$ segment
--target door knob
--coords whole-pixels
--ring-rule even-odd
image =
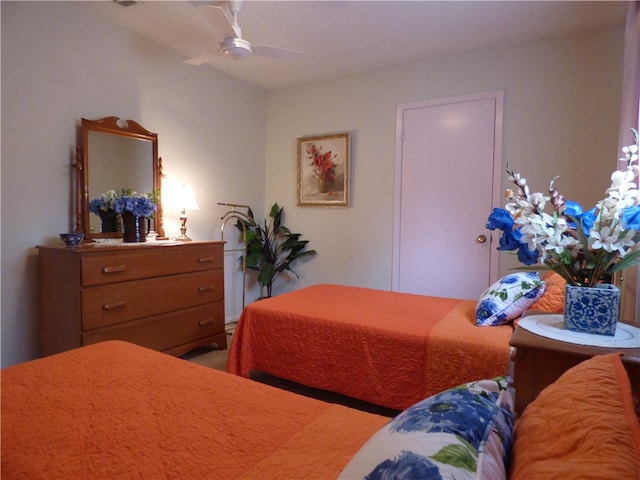
[[[477,243],[482,244],[486,242],[487,241],[487,237],[484,235],[482,234],[477,236],[476,241]]]

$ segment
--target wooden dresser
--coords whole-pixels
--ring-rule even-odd
[[[45,356],[81,346],[114,339],[123,340],[174,355],[181,355],[196,347],[215,343],[221,348],[227,348],[224,320],[224,299],[223,242],[189,242],[179,243],[148,242],[137,244],[86,244],[76,248],[39,246],[40,355]]]

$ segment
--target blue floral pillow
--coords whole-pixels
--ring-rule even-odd
[[[494,326],[503,325],[520,316],[523,312],[534,304],[543,294],[545,290],[545,284],[540,278],[537,272],[519,272],[504,276],[488,288],[481,296],[476,308],[476,326]]]
[[[341,473],[338,480],[427,479],[506,479],[507,466],[512,440],[512,430],[514,422],[513,399],[508,389],[510,377],[498,377],[491,380],[483,380],[462,385],[425,399],[401,413],[368,440]]]

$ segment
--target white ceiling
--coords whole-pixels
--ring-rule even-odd
[[[387,67],[402,63],[509,44],[567,35],[624,23],[627,7],[625,1],[369,1],[278,1],[257,0],[244,2],[239,21],[244,38],[253,43],[298,50],[305,53],[293,60],[252,57],[239,60],[220,58],[207,65],[192,68],[216,68],[244,81],[266,90],[308,83],[335,77]],[[198,10],[198,6],[217,2],[152,1],[137,2],[128,8],[111,1],[81,3],[87,8],[112,22],[174,50],[187,59],[215,50],[221,39]]]

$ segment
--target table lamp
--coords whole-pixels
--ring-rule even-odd
[[[174,239],[177,241],[191,241],[192,239],[186,235],[187,230],[186,226],[187,220],[186,210],[199,210],[199,207],[195,199],[192,188],[188,185],[182,184],[171,189],[167,199],[166,206],[167,209],[171,209],[180,210],[180,235]]]

